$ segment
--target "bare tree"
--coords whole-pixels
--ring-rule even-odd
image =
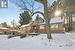
[[[33,15],[35,11],[41,8],[41,6],[38,6],[36,2],[33,0],[10,0],[10,2],[14,3],[16,5],[22,9],[20,10],[24,10],[25,12],[25,10],[30,12],[31,16]],[[37,5],[37,6],[36,7],[36,5]]]
[[[15,29],[17,25],[15,20],[13,19],[11,22],[13,28],[11,29]]]
[[[36,1],[35,0],[10,0],[12,3],[15,3],[16,5],[19,6],[20,8],[25,11],[25,10],[30,12],[31,16],[33,16],[34,14],[39,13],[42,14],[47,21],[46,22],[48,27],[48,31],[47,32],[49,36],[49,34],[52,34],[50,33],[50,29],[49,29],[50,25],[48,25],[49,24],[49,18],[46,18],[46,16],[44,15],[45,13],[41,12],[36,9],[38,9],[41,8],[42,6],[41,7],[36,5]],[[49,38],[51,38],[51,35],[50,36]],[[49,15],[46,13],[47,15]],[[47,8],[46,8],[47,9]],[[36,10],[37,10],[37,11]]]

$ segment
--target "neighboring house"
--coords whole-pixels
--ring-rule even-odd
[[[9,30],[8,28],[4,27],[0,27],[0,34],[8,34]]]
[[[55,17],[51,19],[50,23],[52,32],[64,32],[65,31],[64,24],[64,19],[61,19],[61,17]]]

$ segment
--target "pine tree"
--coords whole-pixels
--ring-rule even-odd
[[[20,14],[20,22],[18,22],[22,25],[28,24],[31,20],[32,19],[28,11],[24,11],[24,12]]]

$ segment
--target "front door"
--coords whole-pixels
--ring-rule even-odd
[[[33,32],[37,33],[38,31],[37,26],[33,26],[32,28],[32,32]]]

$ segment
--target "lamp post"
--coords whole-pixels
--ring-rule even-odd
[[[50,19],[48,17],[48,13],[47,4],[47,0],[34,0],[41,3],[44,5],[44,17],[46,21],[46,26],[47,30],[46,28],[47,34],[47,38],[49,39],[53,38],[51,36],[50,24]]]

